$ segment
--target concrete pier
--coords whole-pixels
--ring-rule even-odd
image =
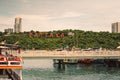
[[[38,58],[41,59],[39,58],[44,59],[116,59],[120,60],[120,51],[52,51],[38,50],[26,50],[28,51],[23,51],[21,52],[21,56],[24,58]]]

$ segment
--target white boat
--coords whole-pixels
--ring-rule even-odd
[[[20,47],[18,45],[10,44],[0,44],[0,80],[22,80],[22,59],[20,55]]]

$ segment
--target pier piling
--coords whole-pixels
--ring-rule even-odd
[[[58,59],[58,69],[65,69],[65,65],[63,59]]]

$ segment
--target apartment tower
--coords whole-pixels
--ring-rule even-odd
[[[115,22],[117,23],[112,23],[112,33],[120,33],[120,22]]]
[[[16,33],[20,33],[22,29],[21,28],[22,18],[18,17],[15,18],[14,31]]]

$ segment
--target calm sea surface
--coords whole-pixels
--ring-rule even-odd
[[[65,65],[66,69],[65,70],[61,70],[57,69],[57,65],[53,65],[53,61],[51,60],[33,59],[26,59],[24,60],[23,69],[23,80],[120,80],[120,68],[112,68],[114,67],[109,68],[102,65],[84,65],[80,64],[72,65]]]

